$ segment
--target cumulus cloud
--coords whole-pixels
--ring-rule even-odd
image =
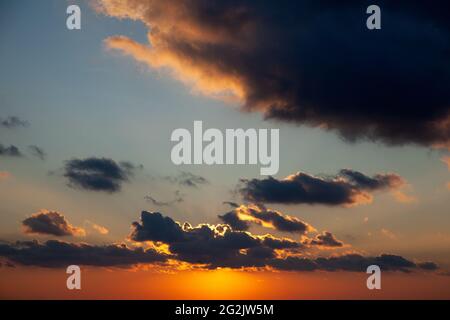
[[[176,255],[177,259],[196,264],[205,264],[208,268],[227,267],[264,266],[267,259],[275,258],[275,249],[296,250],[301,248],[301,244],[292,240],[276,238],[272,236],[255,236],[247,232],[237,231],[232,230],[228,225],[217,225],[201,224],[194,227],[187,223],[182,225],[172,219],[157,212],[147,212],[143,211],[141,215],[141,222],[134,222],[130,239],[139,242],[147,241],[162,242],[168,245],[171,253]]]
[[[0,127],[4,127],[10,129],[20,127],[25,127],[29,125],[29,123],[28,122],[23,120],[16,116],[10,116],[6,118],[1,118],[0,116]]]
[[[223,215],[219,215],[219,218],[225,223],[231,226],[235,230],[242,230],[244,231],[249,229],[251,223],[275,229],[279,231],[304,234],[305,233],[314,230],[310,225],[294,217],[288,216],[278,211],[267,208],[261,204],[257,205],[251,204],[249,205],[242,205]]]
[[[17,157],[22,157],[23,155],[17,147],[13,145],[8,146],[4,146],[4,145],[0,143],[0,156]]]
[[[46,160],[45,159],[47,155],[45,151],[41,148],[35,145],[31,145],[30,144],[29,149],[32,155],[42,160]]]
[[[348,169],[344,169],[334,176],[315,176],[302,172],[298,172],[280,180],[270,177],[263,179],[240,180],[243,184],[239,190],[244,199],[252,202],[294,204],[309,204],[340,205],[349,206],[370,203],[373,198],[372,194],[374,191],[389,190],[397,190],[405,185],[404,179],[398,175],[393,173],[383,174],[377,174],[371,177],[359,172]]]
[[[383,17],[383,28],[374,32],[365,28],[364,7],[354,1],[338,2],[326,0],[303,0],[292,3],[241,1],[211,1],[194,0],[186,1],[144,0],[96,0],[96,8],[108,16],[142,21],[148,28],[148,43],[142,44],[123,36],[116,36],[106,39],[106,46],[128,55],[154,69],[169,69],[172,76],[182,81],[197,91],[210,96],[239,101],[245,110],[262,112],[265,117],[337,131],[343,137],[351,141],[360,139],[379,140],[389,144],[415,143],[428,146],[435,145],[450,146],[450,85],[449,50],[450,22],[442,13],[450,10],[449,4],[442,2],[438,5],[432,2],[404,0],[382,3]],[[357,45],[347,39],[357,39]]]
[[[194,174],[190,172],[182,171],[180,173],[175,176],[166,176],[165,179],[170,182],[176,184],[183,186],[196,188],[202,185],[210,183],[207,179],[199,175]]]
[[[109,267],[127,267],[139,264],[160,263],[165,262],[168,256],[151,249],[144,250],[143,248],[130,248],[123,244],[114,244],[99,246],[82,243],[71,243],[55,240],[50,240],[43,243],[35,241],[19,241],[15,243],[0,243],[0,256],[6,258],[15,263],[28,266],[36,266],[54,268],[64,268],[70,265],[79,265]]]
[[[22,225],[25,233],[30,234],[50,235],[57,236],[85,236],[86,233],[84,229],[71,225],[61,213],[54,211],[45,210],[41,210],[40,212],[34,214],[27,218],[22,221]]]
[[[67,160],[64,169],[64,176],[69,180],[69,186],[86,190],[112,193],[120,191],[123,183],[128,181],[138,167],[129,162],[122,162],[118,163],[111,159],[90,157],[92,158]]]

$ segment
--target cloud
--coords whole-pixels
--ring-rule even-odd
[[[372,192],[384,190],[397,190],[405,185],[404,179],[398,175],[393,173],[383,174],[377,174],[372,177],[367,176],[362,173],[353,170],[343,169],[337,175],[324,177],[310,175],[302,172],[298,172],[280,180],[270,177],[263,179],[242,179],[243,186],[238,190],[245,200],[258,203],[308,204],[312,205],[319,204],[334,206],[339,205],[350,206],[370,203],[373,199]]]
[[[276,259],[271,262],[271,266],[279,270],[296,271],[312,271],[316,270],[335,271],[365,272],[370,265],[377,265],[384,271],[398,271],[409,272],[413,269],[417,269],[418,265],[400,256],[394,255],[384,254],[374,257],[367,257],[357,254],[347,254],[345,255],[328,257],[326,258],[322,257],[313,259],[298,257],[288,257],[284,259]]]
[[[150,195],[145,196],[144,198],[149,202],[156,206],[170,206],[174,204],[179,203],[184,201],[184,198],[182,194],[177,190],[174,195],[174,199],[173,199],[169,201],[160,201]]]
[[[336,131],[349,141],[361,139],[378,140],[390,144],[416,143],[422,145],[450,145],[450,84],[449,51],[450,21],[441,13],[450,11],[448,3],[437,6],[431,2],[401,0],[382,4],[382,29],[374,31],[367,30],[365,22],[365,7],[350,1],[342,2],[307,0],[285,3],[242,1],[213,1],[191,0],[187,6],[184,1],[144,0],[96,0],[96,8],[108,16],[144,22],[148,29],[148,44],[142,44],[123,36],[109,37],[105,42],[107,47],[118,51],[157,70],[168,70],[172,76],[190,86],[196,91],[214,97],[239,101],[244,110],[261,112],[266,117]],[[358,46],[348,39],[356,39]]]
[[[307,271],[319,270],[334,271],[352,271],[365,272],[367,267],[372,264],[377,264],[385,271],[403,271],[408,272],[416,268],[432,269],[431,265],[419,265],[400,256],[385,254],[375,257],[366,257],[356,254],[348,254],[337,256],[313,258],[301,253],[308,248],[302,243],[284,238],[277,238],[271,235],[257,236],[247,232],[233,230],[230,226],[223,224],[214,225],[202,224],[194,227],[187,223],[181,224],[157,212],[149,212],[143,211],[141,215],[141,222],[133,222],[133,230],[130,236],[130,241],[145,242],[149,241],[166,244],[174,259],[195,264],[199,264],[211,269],[220,267],[239,268],[253,267],[262,268],[270,268],[278,270]],[[334,238],[330,233],[325,232],[306,244],[313,245],[335,247],[339,247],[342,243]]]
[[[37,157],[42,160],[46,160],[45,159],[47,155],[43,149],[35,145],[31,145],[30,144],[29,149],[32,155]]]
[[[314,230],[310,225],[294,217],[285,215],[278,211],[266,208],[266,207],[260,204],[258,205],[242,205],[223,215],[219,215],[219,218],[225,223],[231,226],[235,230],[242,230],[244,231],[249,229],[251,223],[253,223],[278,230],[279,231],[304,234],[305,233]]]
[[[25,127],[29,125],[30,124],[26,121],[20,119],[19,117],[15,116],[10,116],[4,119],[2,118],[0,118],[0,127],[4,127],[10,129],[20,127]]]
[[[418,267],[425,270],[437,270],[439,268],[437,264],[433,262],[423,262],[418,264]]]
[[[0,256],[6,258],[15,263],[28,266],[36,266],[54,268],[64,268],[72,264],[79,265],[107,267],[127,267],[139,264],[158,263],[162,263],[167,259],[167,255],[159,253],[151,249],[145,250],[142,248],[130,248],[123,244],[114,244],[99,246],[82,243],[71,243],[55,240],[50,240],[43,243],[35,241],[21,241],[11,244],[6,244],[0,243]]]
[[[100,158],[90,157],[92,158],[67,160],[64,169],[64,175],[68,180],[70,186],[85,190],[106,192],[109,193],[119,192],[123,183],[128,181],[138,167],[128,162],[123,162],[117,163],[113,160],[105,158]]]
[[[195,227],[187,223],[181,225],[169,217],[164,217],[161,213],[143,211],[141,215],[141,222],[134,222],[130,240],[141,242],[149,241],[160,242],[167,244],[171,253],[176,255],[177,259],[187,262],[198,264],[205,264],[208,268],[225,267],[231,267],[236,268],[248,266],[264,266],[266,260],[275,257],[275,249],[298,250],[302,245],[291,240],[276,238],[272,236],[254,236],[247,232],[237,231],[232,230],[228,225],[217,225],[201,224]]]
[[[105,227],[97,224],[88,220],[85,223],[87,224],[94,230],[98,233],[102,235],[107,235],[109,232],[109,230]]]
[[[383,271],[400,271],[409,272],[415,269],[435,270],[439,267],[431,261],[416,263],[397,255],[383,254],[374,257],[351,254],[335,255],[327,257],[314,257],[306,251],[311,247],[310,243],[306,244],[286,238],[281,238],[270,235],[254,235],[248,232],[236,231],[226,224],[201,224],[193,226],[186,222],[182,224],[157,212],[142,211],[141,221],[132,223],[133,230],[128,239],[137,248],[130,248],[123,244],[95,245],[83,243],[70,243],[56,240],[52,240],[42,243],[35,241],[17,241],[16,243],[0,242],[0,257],[19,265],[61,268],[71,264],[93,266],[116,267],[128,267],[140,264],[151,265],[160,265],[167,262],[176,269],[177,263],[185,265],[187,263],[196,268],[210,269],[221,268],[262,268],[272,270],[307,271],[321,270],[330,271],[346,271],[365,272],[368,265],[378,264]],[[335,238],[324,231],[323,236],[314,238],[328,243]],[[162,247],[168,249],[158,250]]]
[[[309,239],[304,241],[304,245],[305,244],[313,246],[316,246],[328,248],[333,247],[343,247],[344,243],[341,241],[337,240],[333,234],[327,231],[322,232],[324,233],[319,234],[313,239]]]
[[[22,225],[25,233],[30,234],[50,235],[57,236],[85,236],[86,232],[83,228],[76,227],[71,225],[66,219],[63,215],[58,212],[54,211],[45,210],[41,210],[40,212],[34,214],[22,221]]]
[[[23,155],[18,148],[17,146],[11,145],[8,147],[0,143],[0,156],[18,157],[22,157]]]
[[[182,186],[197,188],[201,185],[208,184],[209,182],[207,179],[199,175],[195,175],[195,174],[189,172],[181,171],[178,175],[174,176],[166,176],[165,179],[172,183],[181,185]]]

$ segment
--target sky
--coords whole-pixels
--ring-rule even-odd
[[[450,298],[450,219],[449,214],[450,170],[450,87],[449,40],[450,26],[444,13],[424,3],[382,5],[382,30],[367,31],[365,5],[302,1],[295,7],[284,1],[276,7],[244,1],[220,1],[210,4],[198,1],[96,1],[3,1],[0,7],[0,298],[6,298],[234,298]],[[180,127],[192,131],[194,120],[202,120],[204,128],[263,128],[280,130],[280,170],[273,177],[261,176],[258,165],[174,165],[171,160],[171,132]],[[365,282],[365,266],[380,263],[386,284],[380,292],[368,291]],[[65,265],[81,264],[83,272],[83,290],[74,293],[65,289]],[[66,29],[66,7],[72,3],[81,7],[81,30]]]

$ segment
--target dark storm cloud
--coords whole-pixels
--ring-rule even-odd
[[[175,260],[204,265],[207,268],[228,267],[232,268],[255,267],[269,267],[279,270],[306,271],[320,270],[333,271],[348,271],[365,272],[369,265],[376,264],[384,271],[402,271],[407,272],[418,268],[427,269],[424,265],[420,266],[400,256],[385,254],[374,257],[366,257],[356,254],[349,254],[324,258],[311,258],[297,255],[306,249],[303,244],[289,239],[281,239],[270,235],[256,236],[246,232],[232,230],[228,225],[215,225],[201,224],[195,227],[187,223],[181,224],[168,217],[164,217],[161,213],[144,211],[141,215],[141,222],[134,222],[130,239],[139,242],[151,241],[166,243]],[[315,238],[323,244],[338,246],[338,240],[324,232],[322,237]],[[287,253],[286,257],[279,256],[279,252]],[[428,269],[432,271],[431,263],[427,263]]]
[[[333,1],[329,0],[271,1],[228,0],[216,1],[190,0],[187,4],[182,0],[168,2],[163,0],[97,0],[102,11],[109,16],[139,20],[148,25],[150,46],[122,36],[112,37],[106,40],[107,45],[157,69],[167,67],[173,70],[176,77],[194,86],[200,92],[214,96],[228,92],[242,101],[244,110],[259,111],[269,118],[333,130],[350,141],[361,139],[379,140],[389,144],[414,143],[429,146],[435,144],[450,145],[450,21],[447,14],[450,10],[448,1],[421,1],[417,0],[377,1],[382,11],[382,30],[368,30],[366,26],[366,9],[373,1]]]
[[[325,231],[323,233],[319,234],[313,239],[306,240],[304,243],[310,245],[314,246],[327,247],[341,247],[344,245],[343,242],[335,238],[335,237],[332,233]]]
[[[0,118],[0,127],[4,127],[10,129],[20,127],[25,127],[29,125],[30,124],[26,121],[20,119],[19,117],[15,116],[9,116],[11,117],[4,118]]]
[[[90,157],[92,158],[67,160],[64,169],[64,175],[68,180],[70,186],[86,190],[101,191],[111,193],[120,191],[123,183],[129,181],[129,178],[133,175],[135,170],[140,167],[127,162],[123,162],[117,163],[113,160],[105,158],[100,158]]]
[[[28,234],[55,235],[53,236],[78,236],[85,235],[84,229],[73,226],[69,223],[63,215],[59,213],[54,211],[43,210],[22,221],[22,225],[24,228],[24,232]]]
[[[17,147],[13,145],[8,146],[4,146],[4,145],[0,143],[0,156],[17,157],[22,157],[23,155]]]
[[[372,177],[369,177],[359,172],[347,169],[342,169],[338,175],[334,176],[321,177],[299,172],[280,180],[270,177],[262,179],[241,180],[243,184],[239,191],[245,200],[253,202],[293,204],[298,204],[302,203],[307,204],[342,205],[353,205],[372,202],[372,191],[396,189],[403,186],[405,182],[401,177],[393,173],[385,174],[377,174]]]
[[[258,205],[242,205],[223,215],[219,215],[219,218],[224,222],[229,225],[235,230],[248,230],[250,226],[250,223],[255,223],[259,225],[269,225],[275,229],[283,232],[304,233],[311,230],[311,227],[297,218],[288,216],[274,210],[268,209],[260,204]]]
[[[207,184],[209,183],[207,179],[199,175],[194,174],[189,172],[181,171],[178,175],[174,176],[168,176],[164,178],[172,183],[178,184],[182,186],[197,188],[201,185]]]
[[[113,244],[109,245],[99,246],[82,243],[71,243],[54,240],[50,240],[43,243],[35,241],[21,241],[11,244],[0,243],[0,256],[6,258],[14,263],[28,266],[37,266],[53,268],[64,268],[72,264],[79,265],[113,267],[113,266],[122,267],[130,266],[138,264],[157,263],[164,262],[168,257],[151,249],[147,250],[140,248],[131,249],[124,245],[119,245]]]
[[[45,159],[47,155],[43,149],[35,145],[30,145],[29,148],[30,151],[33,156],[37,157],[42,160],[46,160]]]

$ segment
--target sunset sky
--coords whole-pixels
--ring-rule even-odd
[[[370,32],[365,26],[367,4],[339,4],[326,0],[273,4],[248,1],[203,1],[97,0],[93,1],[23,0],[0,3],[0,298],[7,298],[237,299],[450,298],[450,22],[443,10],[421,1],[402,1],[383,6],[383,29]],[[171,132],[180,127],[192,131],[194,120],[202,120],[204,128],[280,129],[280,171],[272,177],[260,176],[260,165],[174,165],[171,160]],[[379,264],[383,272],[382,291],[367,290],[365,268],[371,264]],[[82,267],[82,291],[67,291],[65,268],[73,263]],[[67,5],[76,3],[81,9],[81,30],[66,29]]]

